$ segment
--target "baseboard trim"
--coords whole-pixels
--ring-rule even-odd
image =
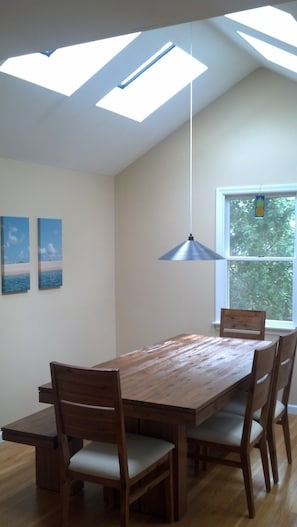
[[[297,415],[297,405],[290,405],[289,403],[288,408],[288,413],[290,414]]]

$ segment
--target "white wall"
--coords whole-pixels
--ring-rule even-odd
[[[0,214],[30,217],[31,251],[31,289],[28,293],[0,296],[0,426],[40,408],[37,386],[49,380],[49,361],[54,360],[93,365],[115,355],[116,351],[120,354],[182,332],[214,333],[214,262],[167,262],[158,260],[159,256],[185,239],[189,233],[189,128],[188,123],[114,179],[34,165],[0,158]],[[193,229],[195,237],[208,246],[215,248],[215,190],[217,186],[296,182],[297,150],[297,95],[296,84],[265,70],[258,70],[209,107],[195,119],[193,143],[194,208]],[[61,218],[63,222],[64,286],[57,290],[39,291],[37,280],[37,217]],[[291,402],[297,405],[297,382],[294,377]],[[115,224],[116,272],[114,265],[114,209]],[[117,322],[115,338],[115,290]]]
[[[213,324],[215,311],[214,262],[173,262],[159,261],[158,257],[186,239],[189,231],[189,129],[188,124],[152,150],[117,177],[115,186],[116,222],[116,294],[118,351],[122,353],[182,332],[194,332],[206,334],[216,334]],[[258,185],[297,182],[297,92],[295,83],[266,70],[260,68],[228,92],[193,120],[193,194],[194,198],[193,233],[197,240],[215,249],[215,191],[217,186]],[[292,392],[292,401],[297,404],[297,381],[295,377]]]
[[[0,426],[42,408],[38,400],[38,385],[49,381],[49,361],[56,360],[85,365],[94,365],[116,354],[114,288],[114,179],[13,161],[0,158],[0,216],[29,216],[30,228],[31,279],[31,289],[27,293],[7,295],[0,294]],[[37,217],[62,218],[63,234],[63,285],[60,289],[38,291],[37,245]]]

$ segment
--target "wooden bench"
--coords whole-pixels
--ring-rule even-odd
[[[56,491],[60,491],[59,476],[59,459],[58,444],[54,408],[49,407],[2,427],[2,436],[4,440],[34,446],[35,450],[36,482],[37,486],[44,489]],[[81,448],[82,444],[80,440],[74,439],[70,439],[72,453],[76,452]]]

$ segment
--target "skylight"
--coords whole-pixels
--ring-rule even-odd
[[[105,96],[97,102],[96,106],[119,114],[139,122],[141,122],[180,91],[192,81],[207,70],[207,66],[202,63],[171,42],[168,43],[111,91]]]
[[[96,73],[101,69],[115,56],[137,37],[139,33],[132,34],[109,38],[93,42],[75,45],[63,48],[41,52],[8,59],[0,66],[0,71],[62,94],[67,96],[71,95]]]
[[[263,56],[268,60],[293,72],[297,73],[297,61],[296,54],[286,51],[280,47],[284,43],[297,48],[297,23],[294,17],[290,14],[280,9],[270,6],[267,6],[226,15],[225,16],[230,19],[244,25],[265,35],[265,40],[260,39],[241,31],[236,32]],[[279,41],[279,43],[267,43],[267,36]]]
[[[293,46],[297,46],[297,23],[294,17],[290,14],[280,9],[270,6],[262,7],[235,13],[224,16],[263,33]]]
[[[256,38],[246,34],[239,31],[238,30],[238,34],[243,38],[268,60],[285,68],[296,73],[297,73],[297,56],[282,49]]]

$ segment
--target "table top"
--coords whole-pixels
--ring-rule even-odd
[[[117,357],[94,366],[98,368],[119,368],[125,415],[140,418],[172,423],[190,425],[197,425],[211,415],[229,401],[248,379],[251,371],[254,349],[270,344],[268,341],[231,338],[212,337],[194,334],[181,334],[164,341]],[[39,398],[40,402],[52,403],[52,388],[50,383],[39,387]]]

